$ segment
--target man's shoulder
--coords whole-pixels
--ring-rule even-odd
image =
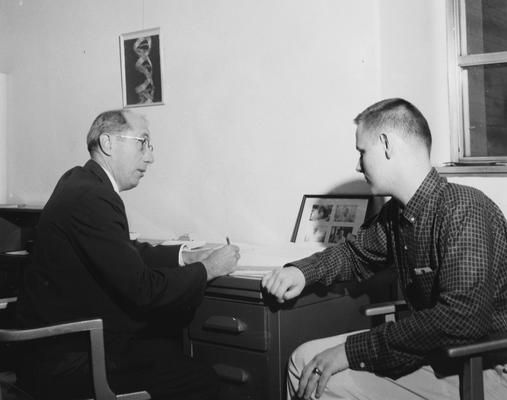
[[[451,210],[459,208],[465,210],[480,210],[484,212],[488,212],[494,215],[503,217],[503,213],[495,202],[479,189],[477,188],[461,184],[453,183],[447,183],[444,187],[440,195],[441,205],[447,209],[451,209]]]
[[[56,185],[54,191],[54,196],[60,198],[67,195],[72,197],[81,196],[86,192],[100,184],[96,177],[88,171],[86,171],[83,167],[77,166],[64,173]]]
[[[56,207],[62,207],[74,205],[74,207],[84,202],[87,203],[94,199],[101,198],[116,198],[117,196],[109,181],[96,172],[93,168],[89,168],[87,163],[85,166],[77,166],[70,169],[62,175],[55,188],[45,208]]]
[[[60,179],[60,181],[64,180],[68,180],[72,181],[77,180],[77,181],[81,180],[104,181],[107,176],[99,164],[92,160],[90,160],[82,166],[76,166],[68,170],[64,173]]]
[[[86,190],[86,188],[100,188],[102,183],[104,189],[113,189],[107,176],[100,166],[95,162],[90,160],[83,166],[76,166],[70,169],[63,174],[56,185],[55,190],[62,188],[66,188],[70,187],[74,190]]]
[[[451,202],[473,204],[475,203],[484,204],[492,201],[487,195],[477,188],[461,184],[453,183],[447,183],[443,188],[441,194],[441,198],[447,201]]]

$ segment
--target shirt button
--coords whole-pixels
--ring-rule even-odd
[[[408,250],[408,248],[405,244],[404,246],[404,250]]]
[[[359,367],[362,369],[364,369],[366,365],[364,362],[360,362]]]
[[[415,218],[414,217],[410,217],[410,220],[412,223],[415,222]]]

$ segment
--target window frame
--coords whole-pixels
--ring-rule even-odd
[[[466,67],[479,66],[502,63],[507,63],[507,51],[467,55],[466,15],[465,10],[465,0],[447,0],[447,37],[448,59],[449,99],[450,123],[451,134],[450,139],[451,152],[450,156],[451,166],[444,168],[453,175],[462,173],[472,175],[477,174],[481,175],[499,173],[507,175],[507,155],[503,157],[475,157],[465,156],[465,144],[469,137],[470,129],[468,87],[468,83]]]

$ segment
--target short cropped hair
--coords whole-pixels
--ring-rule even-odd
[[[431,132],[427,121],[420,111],[412,103],[400,98],[392,98],[380,101],[370,106],[363,111],[354,119],[354,123],[359,126],[361,124],[364,129],[369,130],[373,129],[392,128],[402,133],[408,137],[415,138],[422,142],[430,154],[432,142]]]
[[[90,154],[96,150],[99,146],[99,138],[104,133],[122,133],[132,128],[124,114],[128,111],[122,110],[109,110],[111,111],[106,111],[98,115],[93,122],[87,135],[87,147]]]

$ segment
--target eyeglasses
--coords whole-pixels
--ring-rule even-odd
[[[153,145],[151,145],[149,138],[145,137],[144,138],[131,136],[121,135],[113,135],[115,136],[127,139],[133,139],[137,141],[141,146],[140,151],[145,152],[148,148],[152,153],[153,151]]]

